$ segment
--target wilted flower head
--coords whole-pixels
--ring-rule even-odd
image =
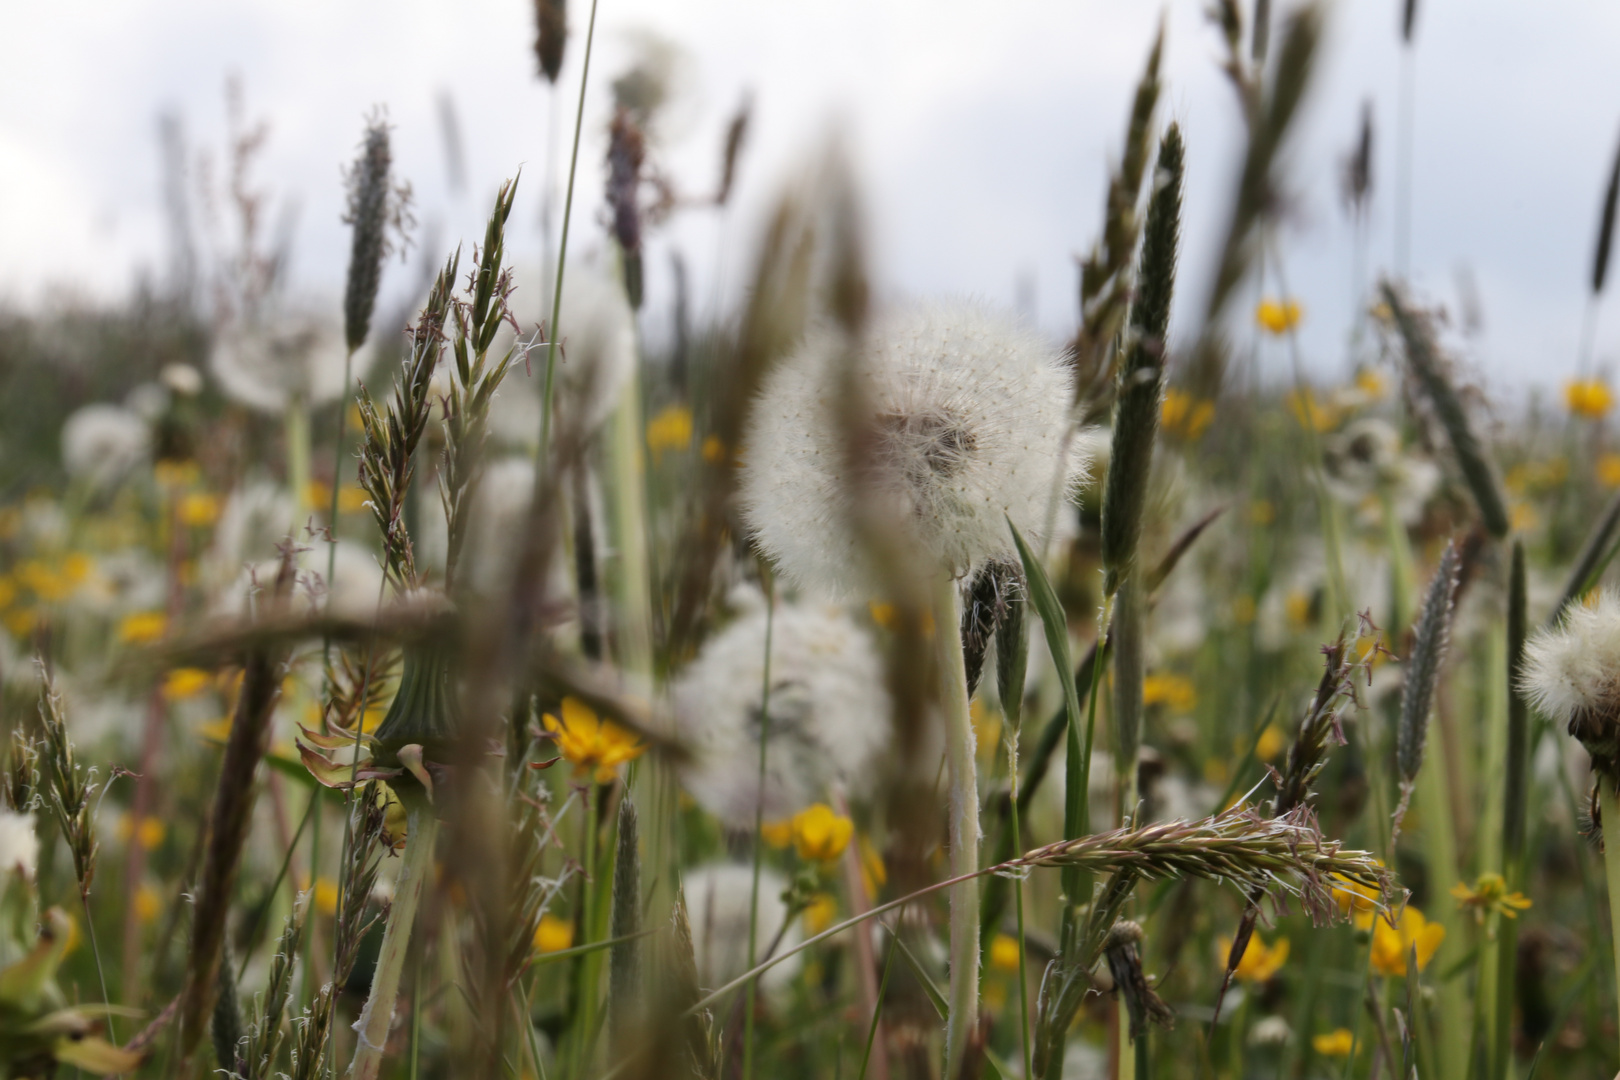
[[[114,483],[144,461],[150,453],[151,435],[148,425],[136,412],[122,406],[107,404],[89,404],[75,411],[64,423],[61,436],[63,464],[70,475],[86,479],[99,486]]]
[[[731,827],[752,829],[761,801],[766,820],[784,819],[824,798],[832,784],[841,782],[852,799],[865,797],[878,776],[879,757],[889,746],[891,708],[880,655],[868,633],[836,609],[780,603],[772,627],[770,722],[763,792],[759,780],[766,613],[762,607],[742,616],[710,640],[672,688],[678,726],[694,752],[682,779],[697,802]]]
[[[719,863],[688,870],[681,877],[691,931],[699,986],[706,988],[716,988],[749,970],[747,965],[753,868],[745,864]],[[788,884],[779,874],[765,867],[759,871],[757,929],[758,955],[763,955],[764,947],[781,931],[789,913],[782,896]],[[761,976],[760,982],[769,989],[787,985],[799,967],[796,956],[776,965]],[[789,928],[778,947],[779,952],[798,944],[798,928]]]
[[[742,486],[745,517],[761,548],[789,579],[802,586],[845,595],[879,590],[882,584],[863,556],[852,518],[858,488],[880,499],[903,530],[902,547],[930,573],[962,576],[992,557],[1016,561],[1006,517],[1028,536],[1042,533],[1052,495],[1069,493],[1086,468],[1064,437],[1072,386],[1057,352],[1035,333],[979,304],[931,303],[896,311],[881,319],[854,356],[854,373],[866,424],[876,432],[876,451],[861,479],[850,474],[843,421],[846,340],[828,329],[817,330],[768,379],[747,428]]]
[[[345,392],[344,370],[347,351],[342,327],[332,320],[287,315],[246,325],[234,324],[222,328],[216,337],[209,361],[210,370],[227,396],[239,404],[263,413],[281,414],[295,398],[310,406],[335,400]]]
[[[1524,665],[1520,686],[1533,707],[1552,720],[1566,725],[1569,733],[1579,739],[1592,756],[1596,770],[1614,775],[1620,750],[1620,595],[1606,589],[1587,602],[1572,604],[1557,627],[1538,630],[1526,644]]]

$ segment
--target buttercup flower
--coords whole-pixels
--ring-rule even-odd
[[[1269,333],[1280,336],[1295,328],[1302,319],[1302,308],[1298,301],[1291,299],[1264,298],[1260,301],[1255,312],[1255,318],[1258,325]]]
[[[615,778],[618,766],[639,756],[645,748],[636,737],[611,721],[602,719],[587,705],[573,697],[565,697],[560,705],[561,719],[546,713],[542,719],[543,727],[554,736],[559,753],[575,767],[576,775],[593,770],[596,783],[607,783]]]
[[[961,577],[992,557],[1016,561],[1006,517],[1032,539],[1043,529],[1055,482],[1067,494],[1085,472],[1085,461],[1066,459],[1065,433],[1072,380],[1058,353],[1039,336],[980,305],[960,303],[921,305],[880,318],[854,357],[854,377],[876,444],[864,478],[849,474],[841,412],[848,343],[833,330],[818,329],[771,374],[749,421],[741,486],[745,518],[759,547],[794,584],[838,595],[882,593],[883,583],[866,559],[853,526],[855,492],[862,489],[885,502],[909,556],[930,574]]]
[[[1246,982],[1264,983],[1274,977],[1286,961],[1290,951],[1289,939],[1280,937],[1270,947],[1255,933],[1250,939],[1234,973],[1235,977]],[[1231,939],[1222,939],[1219,944],[1219,955],[1223,963],[1229,955],[1233,943]]]
[[[847,846],[853,834],[853,822],[848,818],[838,814],[825,804],[818,803],[793,816],[792,825],[794,846],[800,858],[809,861],[829,862],[839,857]]]
[[[1602,379],[1589,379],[1587,380],[1572,380],[1566,383],[1565,392],[1566,404],[1572,414],[1585,419],[1600,419],[1608,413],[1613,405],[1613,393]]]
[[[1195,399],[1185,392],[1173,388],[1167,390],[1161,404],[1160,427],[1189,441],[1196,441],[1214,419],[1214,402],[1207,400]]]
[[[1331,1032],[1314,1036],[1312,1040],[1313,1048],[1317,1054],[1327,1057],[1348,1057],[1354,1050],[1355,1040],[1352,1032],[1346,1028],[1338,1028]]]
[[[690,407],[678,404],[668,406],[647,422],[646,436],[648,447],[656,461],[667,451],[680,451],[689,448],[693,435],[693,417]]]
[[[1500,873],[1488,872],[1480,875],[1472,888],[1462,881],[1452,887],[1451,894],[1462,907],[1472,911],[1478,923],[1483,924],[1490,913],[1495,912],[1506,918],[1517,918],[1518,912],[1529,909],[1533,902],[1520,891],[1508,892],[1505,880]]]
[[[557,952],[572,947],[574,935],[574,922],[546,914],[541,917],[533,938],[534,949],[541,953]]]
[[[1415,907],[1408,906],[1401,911],[1397,925],[1392,925],[1388,916],[1380,915],[1375,920],[1371,952],[1371,962],[1375,971],[1388,976],[1406,976],[1408,969],[1409,953],[1415,950],[1418,972],[1425,970],[1445,936],[1445,926],[1430,921]]]

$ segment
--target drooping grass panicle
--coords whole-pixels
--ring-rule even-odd
[[[1397,836],[1423,761],[1434,697],[1449,646],[1450,633],[1459,581],[1461,558],[1455,542],[1449,544],[1442,555],[1413,629],[1413,638],[1404,678],[1400,713],[1396,735],[1396,760],[1401,796],[1393,818],[1392,837]]]
[[[247,654],[209,819],[209,832],[192,924],[192,935],[180,1025],[181,1053],[188,1058],[201,1038],[215,989],[230,903],[248,834],[257,792],[256,771],[269,746],[270,723],[285,672],[285,651],[263,647]],[[283,547],[282,558],[268,606],[279,607],[291,594],[294,575],[294,551],[290,544]]]
[[[1446,432],[1487,531],[1498,540],[1505,537],[1512,528],[1499,480],[1471,423],[1461,400],[1445,371],[1432,328],[1425,317],[1411,308],[1395,284],[1385,279],[1379,287],[1402,341],[1408,364]]]
[[[1168,326],[1177,258],[1184,149],[1178,127],[1172,123],[1161,140],[1137,277],[1137,292],[1131,309],[1130,334],[1123,361],[1119,365],[1114,407],[1112,445],[1104,489],[1101,535],[1105,595],[1112,595],[1134,563],[1148,491],[1154,440],[1157,435]]]
[[[445,322],[450,312],[460,254],[458,249],[438,275],[419,320],[409,333],[410,342],[390,407],[380,411],[368,392],[361,388],[358,404],[365,436],[358,477],[382,536],[387,571],[394,586],[402,591],[414,587],[418,580],[412,543],[405,522],[405,504],[414,471],[414,455],[430,418],[432,379],[443,350]]]
[[[77,763],[73,743],[67,732],[62,700],[50,668],[42,662],[35,661],[40,677],[39,715],[43,732],[42,749],[38,754],[45,766],[44,800],[55,817],[71,856],[81,899],[89,897],[99,845],[95,835],[92,800],[96,787],[93,781],[93,770],[87,771]],[[27,762],[30,756],[24,755],[21,760]]]
[[[352,228],[351,249],[344,298],[345,341],[350,354],[358,350],[368,335],[381,279],[382,264],[397,242],[403,247],[411,221],[409,185],[394,183],[389,125],[385,113],[379,109],[368,118],[358,157],[346,173],[347,209],[343,221]]]
[[[536,27],[535,50],[540,72],[547,82],[555,85],[563,62],[567,32],[567,0],[534,0],[534,7]]]
[[[1131,260],[1137,246],[1140,228],[1138,208],[1152,140],[1153,119],[1162,87],[1159,75],[1166,30],[1161,22],[1135,91],[1120,163],[1110,176],[1105,202],[1102,234],[1080,266],[1080,293],[1081,323],[1072,347],[1077,405],[1104,387],[1112,370],[1114,345],[1124,325],[1132,288]]]

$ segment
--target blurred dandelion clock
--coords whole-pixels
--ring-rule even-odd
[[[870,795],[890,740],[890,703],[880,654],[869,634],[837,609],[781,603],[774,614],[766,770],[761,789],[758,758],[765,713],[762,704],[766,612],[762,607],[743,616],[710,640],[673,689],[677,723],[695,752],[682,779],[695,800],[731,828],[752,830],[758,806],[767,820],[786,818],[827,796],[834,784],[841,784],[850,798],[858,801]]]
[[[1069,495],[1086,472],[1084,440],[1065,440],[1072,383],[1057,351],[1034,332],[978,303],[954,302],[919,305],[891,313],[879,321],[854,358],[856,384],[877,445],[862,480],[904,528],[903,546],[933,573],[961,578],[991,558],[1017,560],[1005,519],[1009,518],[1029,537],[1040,536],[1054,491]],[[748,426],[742,484],[745,517],[760,547],[795,584],[841,596],[867,593],[882,585],[862,555],[852,524],[854,493],[861,487],[846,466],[846,435],[840,420],[846,343],[825,329],[812,336],[770,376]]]
[[[1434,463],[1404,451],[1398,431],[1386,421],[1372,416],[1354,421],[1340,433],[1328,439],[1323,451],[1329,489],[1342,501],[1358,509],[1375,524],[1381,519],[1385,506],[1402,524],[1413,525],[1421,518],[1427,503],[1439,486],[1440,470]]]
[[[279,415],[296,401],[310,407],[334,400],[344,393],[346,349],[342,327],[334,320],[310,318],[227,327],[218,334],[209,358],[209,368],[225,395],[238,404],[265,414]]]
[[[691,932],[699,985],[706,988],[719,987],[747,971],[753,868],[744,864],[720,863],[689,870],[682,875],[682,885]],[[789,912],[781,896],[788,882],[769,868],[761,869],[758,886],[757,939],[759,943],[771,943],[784,928]],[[760,982],[768,991],[784,987],[791,981],[799,965],[795,956],[776,965],[760,977]],[[798,928],[789,927],[777,948],[781,953],[799,942]]]
[[[17,872],[30,879],[35,875],[39,850],[39,843],[32,816],[0,809],[0,872],[7,873]]]
[[[69,474],[98,486],[105,486],[116,482],[148,458],[152,438],[147,422],[133,410],[121,406],[106,404],[90,404],[82,407],[72,414],[63,425],[61,439],[63,464]]]

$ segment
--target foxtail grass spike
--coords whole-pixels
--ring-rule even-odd
[[[541,74],[551,84],[555,84],[561,70],[567,34],[567,21],[566,0],[534,0],[536,27],[535,50]]]
[[[1382,298],[1389,308],[1403,342],[1408,363],[1445,429],[1466,481],[1474,497],[1487,531],[1497,539],[1506,538],[1511,526],[1499,481],[1471,424],[1461,401],[1443,369],[1431,328],[1419,314],[1411,310],[1395,285],[1386,279],[1381,285]]]
[[[613,1044],[621,1046],[634,1037],[640,1008],[640,942],[634,939],[640,930],[641,917],[640,858],[638,848],[638,827],[636,806],[627,792],[620,801],[612,897],[611,922],[611,937],[620,942],[611,948],[609,993],[610,1029]]]
[[[1442,555],[1414,628],[1410,655],[1407,659],[1396,739],[1396,758],[1401,796],[1393,817],[1392,840],[1397,837],[1423,762],[1434,696],[1449,645],[1450,628],[1459,581],[1460,559],[1455,543],[1450,543]]]
[[[359,155],[347,174],[348,203],[344,221],[353,230],[344,301],[345,339],[349,352],[358,350],[368,335],[380,283],[382,264],[391,249],[391,232],[403,231],[408,213],[408,189],[395,187],[391,172],[392,164],[389,127],[380,112],[368,120]]]
[[[1119,369],[1114,408],[1112,445],[1102,507],[1102,549],[1105,594],[1112,595],[1135,561],[1148,489],[1154,441],[1157,435],[1168,326],[1176,269],[1184,150],[1178,126],[1171,124],[1161,141],[1141,253],[1137,294],[1131,312],[1131,340]]]
[[[1604,288],[1613,239],[1618,204],[1620,204],[1620,147],[1617,147],[1616,154],[1611,170],[1601,212],[1593,259],[1591,279],[1591,292],[1593,296],[1600,295]]]

